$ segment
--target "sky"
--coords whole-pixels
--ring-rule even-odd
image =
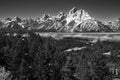
[[[47,14],[49,13],[54,16],[55,16],[60,12],[68,13],[70,9],[73,9],[71,8],[75,7],[79,9],[83,9],[89,13],[91,17],[93,17],[100,20],[104,20],[115,19],[120,17],[120,1],[118,0],[0,0],[0,20],[2,20],[8,17],[11,17],[18,16],[22,18],[29,18],[27,17],[35,18],[42,17],[43,14]]]

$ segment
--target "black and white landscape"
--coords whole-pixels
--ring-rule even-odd
[[[4,1],[2,0],[0,3],[0,20],[1,18],[0,25],[0,80],[120,80],[120,20],[119,1],[115,0],[88,0],[90,1],[84,0],[53,0],[49,1],[45,0],[26,0],[16,1],[18,0]],[[38,14],[43,15],[42,17],[38,17]]]

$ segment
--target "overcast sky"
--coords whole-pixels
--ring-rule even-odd
[[[76,7],[79,9],[81,9],[81,8],[88,12],[92,17],[102,20],[106,20],[110,19],[119,18],[120,16],[120,1],[118,0],[0,0],[0,19],[3,19],[7,17],[11,17],[18,16],[22,18],[32,17],[33,18],[41,17],[44,13],[50,13],[50,14],[55,16],[56,15],[60,12],[62,11],[63,12],[68,13],[68,12],[71,8]]]

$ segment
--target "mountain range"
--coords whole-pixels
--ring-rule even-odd
[[[42,18],[38,18],[34,20],[35,19],[30,18],[26,19],[22,19],[18,17],[11,18],[7,18],[2,22],[1,20],[0,23],[0,27],[1,29],[14,30],[32,30],[42,32],[71,32],[69,33],[78,32],[119,32],[120,30],[120,18],[116,19],[118,20],[113,20],[105,22],[98,20],[90,16],[86,11],[82,9],[78,9],[75,7],[73,7],[66,15],[64,12],[60,12],[57,16],[52,16],[49,14],[44,14]]]

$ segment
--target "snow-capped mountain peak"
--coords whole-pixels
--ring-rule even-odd
[[[69,12],[69,14],[74,14],[77,10],[76,6],[75,8],[74,6]]]
[[[42,18],[41,17],[41,21],[45,21],[49,19],[51,17],[50,14],[44,14]]]
[[[75,7],[73,7],[68,13],[68,14],[63,13],[65,12],[61,12],[56,16],[52,16],[49,14],[44,14],[42,18],[37,18],[36,20],[30,19],[32,18],[28,19],[24,19],[26,20],[21,19],[18,17],[11,18],[7,18],[3,23],[5,27],[9,27],[13,28],[12,26],[16,27],[14,26],[18,25],[16,26],[21,25],[19,26],[25,29],[32,30],[34,29],[38,31],[47,32],[45,31],[50,32],[86,32],[95,31],[93,32],[97,31],[97,32],[101,31],[105,32],[103,31],[111,31],[111,29],[114,31],[118,30],[120,26],[120,19],[116,21],[113,22],[113,21],[109,24],[106,25],[97,20],[90,16],[88,12],[82,9],[78,9]]]
[[[21,22],[22,21],[21,18],[20,18],[17,16],[14,17],[14,19],[13,17],[11,21]]]
[[[73,8],[69,11],[69,15],[68,13],[66,20],[68,25],[72,20],[73,22],[73,19],[76,23],[80,23],[86,20],[91,19],[92,19],[90,15],[84,10],[83,9],[77,10],[75,7]]]

